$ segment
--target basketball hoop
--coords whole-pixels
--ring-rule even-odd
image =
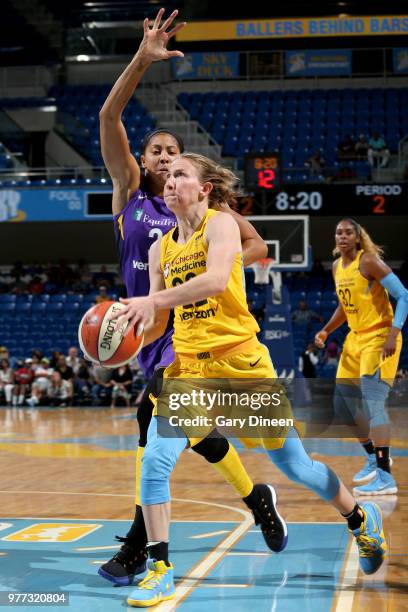
[[[273,267],[274,262],[274,258],[264,258],[258,260],[250,265],[249,267],[253,269],[255,274],[254,280],[255,284],[269,284],[271,268]]]
[[[253,269],[255,274],[254,283],[261,285],[268,285],[272,278],[272,301],[275,303],[280,303],[282,298],[282,281],[281,272],[278,270],[273,270],[273,266],[276,263],[274,258],[263,258],[248,266]]]

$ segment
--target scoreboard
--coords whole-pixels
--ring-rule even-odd
[[[294,185],[281,185],[280,189],[272,192],[259,192],[238,198],[236,208],[242,214],[250,215],[255,214],[306,214],[312,216],[374,216],[381,217],[395,215],[408,215],[408,183],[368,184],[324,184],[320,183],[314,184],[307,183]]]

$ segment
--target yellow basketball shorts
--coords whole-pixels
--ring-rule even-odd
[[[392,386],[398,367],[399,359],[402,346],[402,336],[400,332],[397,337],[397,347],[394,355],[383,359],[382,354],[383,345],[390,331],[390,327],[384,327],[372,330],[373,331],[361,332],[350,331],[345,340],[336,376],[337,379],[358,379],[365,375],[372,376],[379,370],[381,379]]]
[[[243,419],[240,431],[235,424],[232,435],[239,438],[246,447],[250,448],[262,445],[267,451],[282,447],[289,428],[285,420],[293,418],[290,404],[283,386],[279,381],[271,360],[268,349],[255,338],[222,353],[201,353],[194,355],[176,354],[175,361],[164,370],[163,388],[157,401],[155,414],[170,419],[170,424],[181,427],[192,447],[213,431],[224,419]],[[192,398],[200,399],[200,391],[206,399],[208,393],[215,402],[193,402]],[[195,419],[193,426],[186,422]]]

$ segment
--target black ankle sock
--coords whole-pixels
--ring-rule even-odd
[[[246,504],[248,508],[252,508],[257,502],[257,494],[255,493],[255,489],[254,486],[251,492],[247,497],[243,498],[244,503]]]
[[[149,558],[154,559],[157,561],[164,561],[168,567],[170,565],[168,559],[168,542],[155,542],[148,545]]]
[[[377,467],[389,473],[391,472],[390,465],[390,447],[376,447],[375,452],[376,455]]]
[[[353,530],[360,528],[364,520],[363,512],[359,505],[356,503],[351,513],[347,515],[341,514],[347,520],[349,528]]]
[[[126,536],[130,545],[138,548],[141,547],[145,547],[147,543],[147,535],[143,515],[141,506],[136,505],[135,516],[131,527]]]
[[[375,452],[375,448],[373,444],[372,440],[369,440],[365,442],[362,442],[362,445],[367,453],[368,454],[374,454]]]

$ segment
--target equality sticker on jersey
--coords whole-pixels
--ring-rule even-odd
[[[27,542],[72,542],[80,539],[103,526],[100,524],[86,524],[54,523],[38,523],[3,537],[1,540]]]
[[[136,221],[140,221],[143,213],[143,209],[135,209],[133,213],[133,219]]]

